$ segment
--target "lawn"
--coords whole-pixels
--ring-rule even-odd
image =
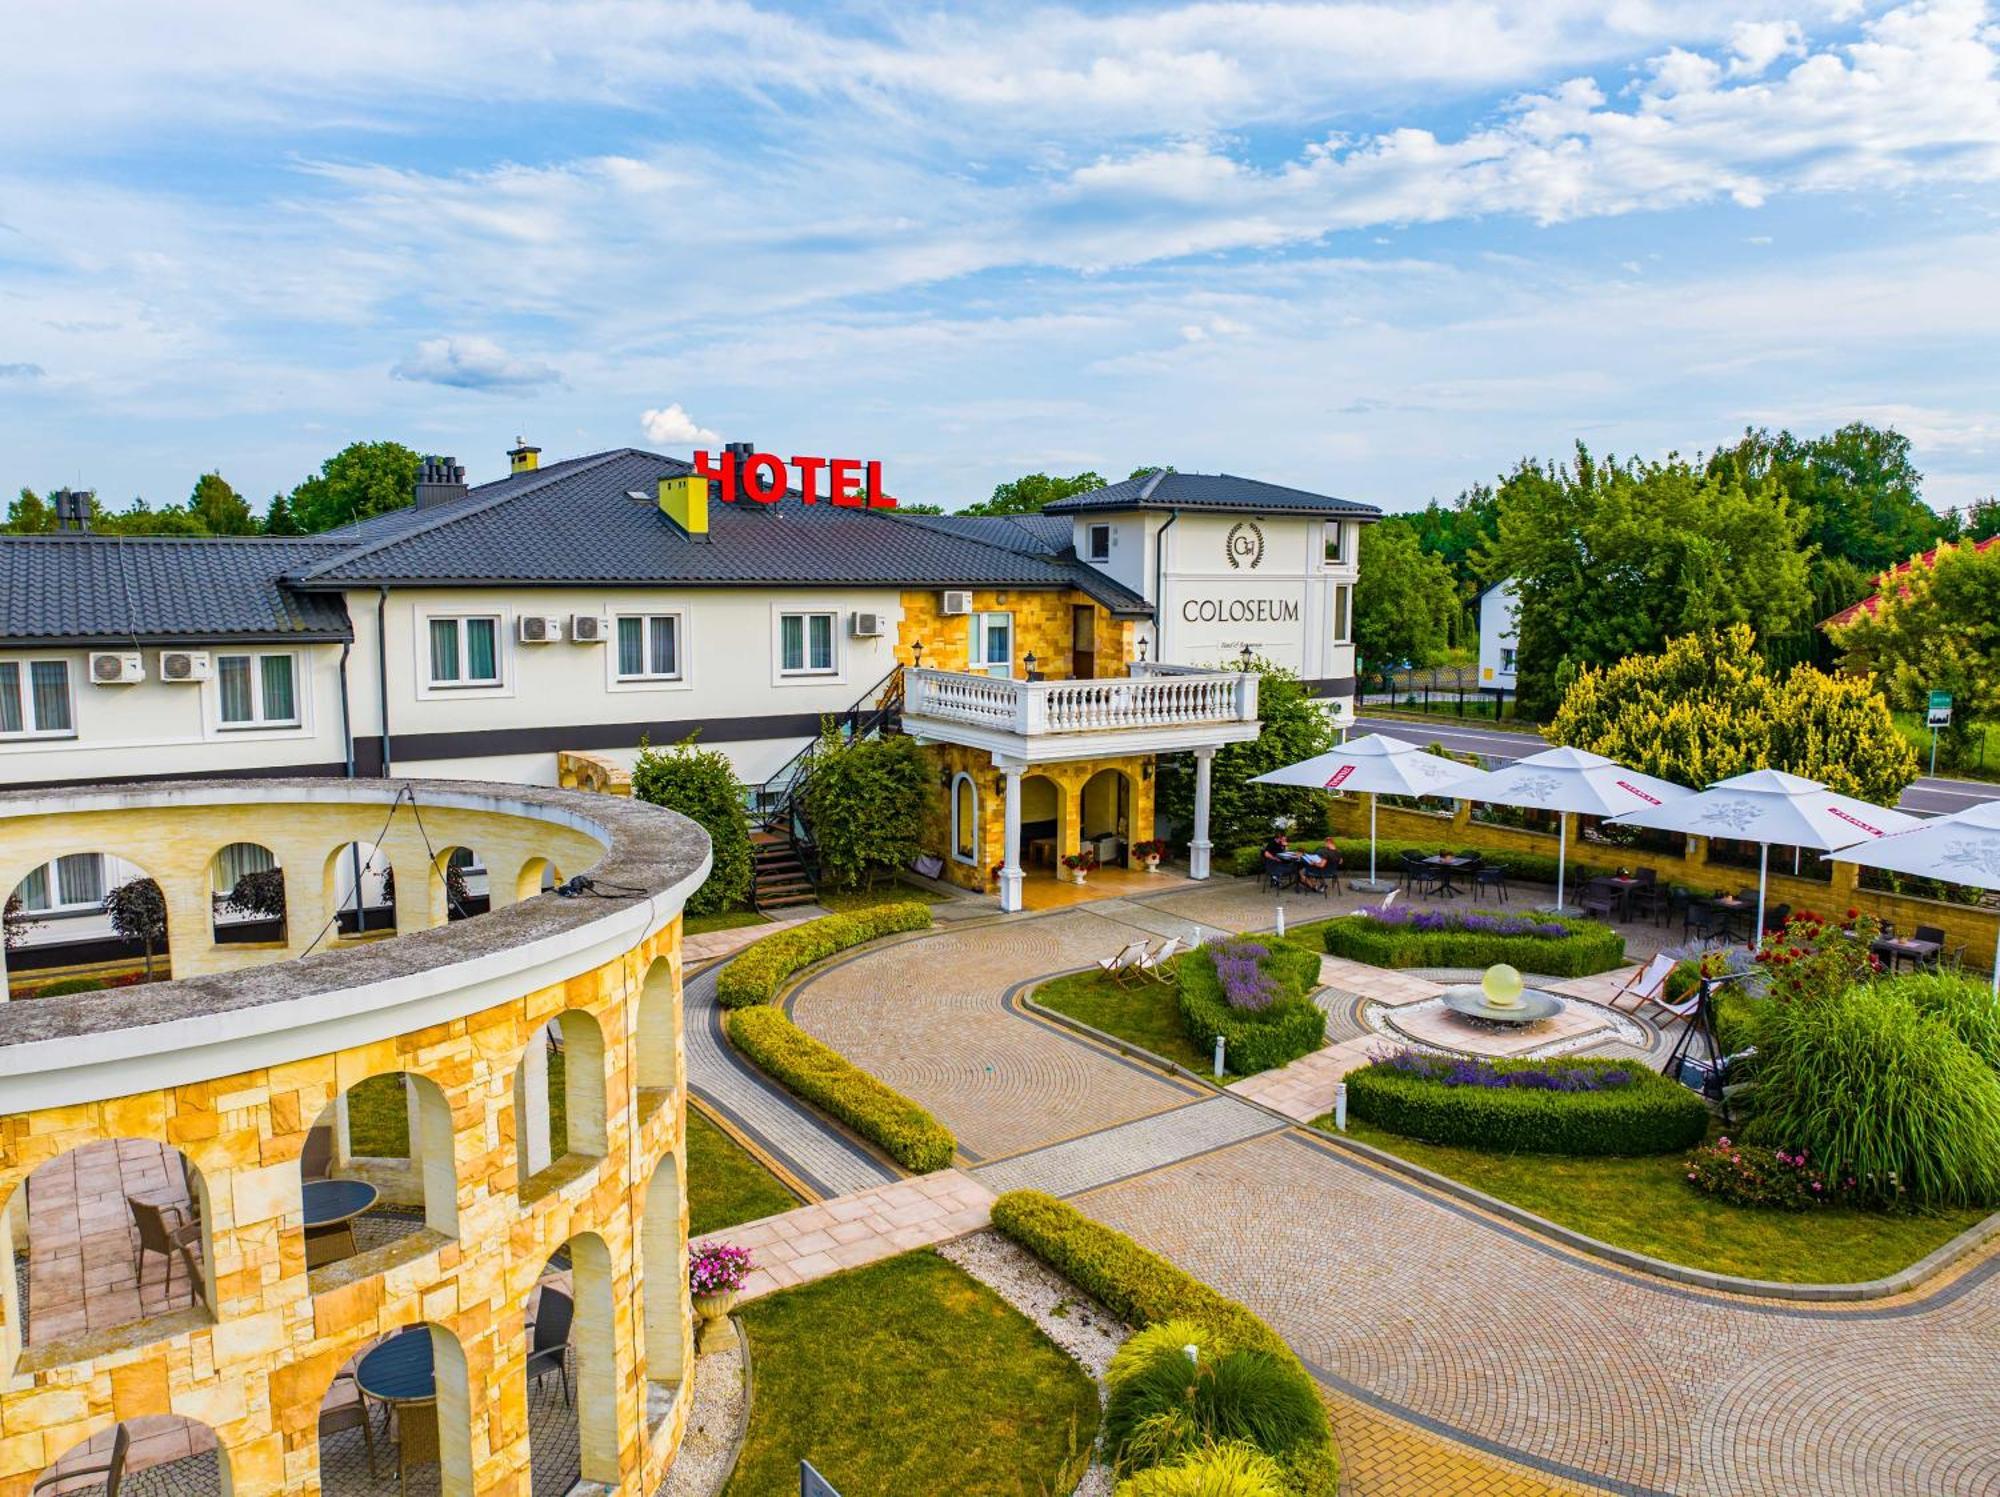
[[[993,1292],[932,1252],[912,1253],[766,1297],[738,1311],[750,1344],[755,1389],[747,1438],[724,1497],[791,1497],[799,1491],[799,1461],[807,1458],[844,1497],[909,1497],[923,1493],[952,1493],[956,1497],[1038,1497],[1072,1490],[1094,1439],[1099,1413],[1095,1386],[1087,1374]]]
[[[1036,989],[1031,996],[1039,1004],[1206,1076],[1212,1074],[1213,1056],[1197,1050],[1187,1035],[1173,984],[1138,978],[1122,985],[1094,969],[1050,980]]]
[[[1883,1277],[1907,1267],[1984,1217],[1977,1209],[1925,1214],[1893,1214],[1831,1208],[1799,1213],[1736,1207],[1697,1193],[1687,1185],[1682,1155],[1580,1159],[1546,1155],[1508,1155],[1417,1142],[1350,1118],[1348,1136],[1605,1242],[1690,1267],[1753,1278],[1802,1283],[1844,1283]],[[1321,1118],[1315,1125],[1332,1132],[1331,1118]]]
[[[753,909],[735,908],[699,915],[684,916],[683,935],[689,936],[767,923],[767,917]]]
[[[690,1213],[690,1236],[702,1236],[747,1221],[790,1210],[801,1203],[791,1191],[706,1115],[689,1105],[686,1115],[686,1164]]]
[[[862,888],[847,890],[827,888],[821,890],[817,902],[828,911],[847,913],[880,905],[917,902],[935,904],[949,902],[950,896],[901,879],[880,883],[874,889]]]

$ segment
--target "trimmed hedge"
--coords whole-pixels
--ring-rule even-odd
[[[1277,995],[1266,1009],[1256,1011],[1234,1008],[1227,1000],[1210,952],[1205,947],[1185,954],[1174,966],[1181,1016],[1191,1043],[1211,1054],[1218,1033],[1225,1038],[1227,1066],[1241,1076],[1280,1066],[1318,1049],[1325,1041],[1325,1014],[1308,996],[1318,984],[1319,956],[1312,950],[1277,939],[1260,940],[1269,953],[1258,965],[1277,983]]]
[[[52,998],[104,991],[108,986],[102,979],[91,977],[71,977],[54,981],[34,991],[31,996],[37,998]]]
[[[1429,857],[1447,846],[1454,851],[1478,851],[1489,862],[1507,867],[1509,881],[1556,885],[1557,856],[1482,846],[1478,823],[1462,829],[1441,821],[1439,836],[1423,841],[1384,838],[1377,842],[1377,874],[1387,881],[1397,880],[1399,856],[1406,851]],[[1369,842],[1364,834],[1335,836],[1343,858],[1341,873],[1346,880],[1367,878]],[[1618,863],[1581,863],[1572,855],[1567,865],[1567,886],[1577,890],[1590,877],[1616,874]],[[1261,844],[1236,848],[1227,859],[1230,870],[1241,877],[1261,874]],[[1627,852],[1622,860],[1628,864],[1637,853]],[[1609,857],[1621,850],[1601,849]]]
[[[1597,922],[1548,917],[1548,923],[1562,925],[1571,933],[1565,937],[1507,936],[1461,930],[1431,931],[1382,924],[1361,915],[1339,916],[1323,924],[1323,940],[1328,953],[1383,968],[1436,967],[1482,967],[1505,962],[1526,972],[1557,977],[1580,977],[1610,970],[1626,964],[1624,937],[1611,927]]]
[[[774,934],[748,947],[720,971],[717,982],[717,1001],[726,1010],[771,1002],[791,974],[839,952],[889,933],[929,928],[934,923],[930,905],[913,901],[822,917]]]
[[[757,1006],[730,1013],[725,1020],[726,1033],[736,1048],[774,1079],[796,1095],[840,1119],[914,1173],[923,1173],[949,1167],[955,1154],[955,1136],[925,1110],[805,1032],[777,1007]]]
[[[1311,1389],[1322,1416],[1314,1437],[1277,1456],[1292,1490],[1304,1497],[1335,1497],[1338,1485],[1338,1462],[1317,1385],[1284,1340],[1246,1306],[1224,1296],[1124,1234],[1088,1218],[1072,1206],[1042,1192],[1022,1190],[1003,1193],[992,1205],[991,1222],[995,1229],[1044,1262],[1126,1322],[1138,1328],[1169,1320],[1189,1320],[1213,1332],[1217,1339],[1229,1347],[1264,1352],[1283,1364]]]
[[[1564,1092],[1516,1087],[1458,1086],[1404,1073],[1381,1061],[1351,1072],[1345,1077],[1350,1115],[1400,1135],[1427,1142],[1504,1153],[1524,1152],[1572,1156],[1649,1155],[1688,1150],[1703,1140],[1710,1116],[1699,1095],[1637,1062],[1563,1058],[1562,1069],[1626,1071],[1632,1078],[1626,1085],[1599,1091]],[[1551,1061],[1491,1061],[1494,1070],[1503,1073],[1550,1069]]]

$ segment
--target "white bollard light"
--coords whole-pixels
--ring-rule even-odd
[[[1191,1364],[1198,1364],[1199,1348],[1197,1344],[1190,1343],[1183,1346],[1184,1354]]]
[[[1282,939],[1286,933],[1286,916],[1285,907],[1280,903],[1276,908],[1276,915],[1275,934]]]
[[[1346,1131],[1347,1102],[1347,1087],[1345,1082],[1337,1082],[1334,1089],[1334,1118],[1337,1131]]]
[[[1225,1035],[1217,1034],[1215,1043],[1214,1064],[1214,1077],[1219,1080],[1225,1075]]]

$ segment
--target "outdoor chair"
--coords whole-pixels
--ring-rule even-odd
[[[1182,938],[1176,935],[1165,938],[1157,949],[1149,954],[1143,952],[1139,960],[1131,970],[1138,976],[1150,978],[1164,983],[1169,980],[1165,967],[1184,950]]]
[[[570,1296],[552,1287],[544,1286],[540,1293],[535,1317],[529,1321],[530,1351],[524,1369],[531,1388],[538,1386],[543,1378],[551,1373],[559,1374],[566,1406],[571,1403],[568,1367],[568,1339],[575,1306]]]
[[[342,1371],[334,1377],[318,1417],[318,1434],[322,1442],[330,1435],[358,1428],[362,1433],[371,1480],[377,1476],[375,1440],[366,1397],[362,1392],[352,1371]],[[345,1384],[345,1396],[339,1396],[343,1389]]]
[[[1764,925],[1764,933],[1782,932],[1791,912],[1791,907],[1788,903],[1779,905],[1766,911]]]
[[[315,1126],[309,1130],[301,1155],[301,1175],[306,1182],[330,1179],[333,1148],[332,1130],[330,1126]]]
[[[1401,885],[1404,892],[1422,894],[1427,897],[1436,891],[1442,881],[1438,872],[1426,864],[1420,854],[1405,851],[1400,857]]]
[[[1964,973],[1967,945],[1963,943],[1947,952],[1941,951],[1938,957],[1934,959],[1934,970],[1959,974]]]
[[[108,1460],[102,1464],[50,1471],[34,1483],[30,1494],[43,1494],[46,1488],[53,1495],[73,1481],[89,1478],[91,1486],[102,1485],[106,1497],[117,1497],[123,1480],[130,1441],[129,1428],[122,1422],[115,1426],[112,1445]]]
[[[1148,947],[1148,942],[1141,940],[1129,943],[1113,956],[1096,960],[1096,965],[1101,972],[1117,981],[1123,982],[1127,976],[1145,957]]]
[[[1649,1005],[1658,1009],[1664,1017],[1654,1021],[1663,1033],[1674,1022],[1686,1023],[1694,1016],[1701,1003],[1701,990],[1698,983],[1680,1002],[1670,1002],[1665,999],[1663,984],[1662,995],[1651,1000]],[[1634,1009],[1635,1014],[1641,1010]]]
[[[1719,935],[1725,938],[1730,934],[1730,922],[1727,912],[1717,909],[1710,905],[1690,900],[1684,910],[1684,939],[1691,933],[1699,938],[1704,946]]]
[[[1262,859],[1264,876],[1268,889],[1274,893],[1296,886],[1299,872],[1298,865],[1290,860],[1275,857],[1266,853]]]
[[[188,1218],[182,1207],[127,1197],[128,1208],[138,1235],[138,1280],[143,1288],[146,1254],[159,1253],[166,1261],[166,1284],[170,1287],[175,1257],[180,1255],[192,1271],[193,1259],[183,1251],[199,1238],[199,1225]]]
[[[1482,863],[1474,872],[1474,884],[1477,891],[1490,892],[1503,904],[1509,902],[1507,865]]]
[[[1619,903],[1618,896],[1612,889],[1595,883],[1587,885],[1580,901],[1580,908],[1586,918],[1594,917],[1609,921],[1617,917]]]
[[[1617,1010],[1622,1000],[1629,997],[1636,1000],[1631,1011],[1636,1014],[1650,1004],[1660,1001],[1664,995],[1668,978],[1678,964],[1674,957],[1658,953],[1643,967],[1636,969],[1624,985],[1606,1001],[1609,1006]]]
[[[1920,941],[1933,942],[1938,944],[1942,948],[1947,939],[1947,935],[1943,928],[1919,925],[1913,930],[1913,939]]]

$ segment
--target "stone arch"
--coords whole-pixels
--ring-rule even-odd
[[[603,1157],[608,1151],[605,1045],[602,1028],[593,1016],[579,1009],[566,1009],[535,1032],[516,1067],[514,1083],[518,1176],[523,1193],[552,1166]],[[561,1086],[552,1087],[551,1070],[560,1066]],[[559,1129],[553,1099],[559,1095],[562,1101]]]
[[[1138,788],[1130,774],[1119,767],[1104,767],[1089,775],[1078,790],[1079,841],[1081,846],[1093,847],[1105,836],[1114,837],[1120,846],[1119,857],[1123,861],[1132,839],[1133,818],[1138,796]]]
[[[552,860],[544,856],[537,855],[529,858],[523,865],[516,881],[515,897],[517,902],[526,900],[553,889],[563,881],[563,876]]]
[[[961,771],[954,776],[951,789],[951,853],[957,861],[979,867],[981,853],[981,815],[979,791],[976,780],[969,772]]]
[[[334,925],[331,934],[344,937],[392,932],[397,929],[394,870],[385,847],[373,842],[349,841],[329,852],[323,871],[324,903]]]
[[[302,1187],[314,1177],[362,1180],[377,1188],[382,1206],[422,1208],[424,1229],[451,1239],[458,1237],[458,1189],[453,1118],[449,1101],[439,1084],[415,1071],[383,1071],[358,1079],[336,1095],[309,1130],[301,1159]],[[394,1261],[409,1250],[399,1248],[402,1237],[362,1249],[358,1234],[352,1242],[334,1244],[340,1258],[354,1254]],[[308,1234],[308,1266],[318,1266],[338,1259],[323,1250],[314,1251],[314,1234]],[[407,1216],[383,1214],[380,1225],[407,1220]]]
[[[433,1450],[440,1470],[439,1497],[474,1497],[471,1430],[472,1418],[468,1364],[461,1344],[449,1329],[433,1322],[417,1322],[379,1338],[333,1375],[319,1407],[321,1425],[330,1411],[346,1400],[349,1390],[358,1385],[360,1367],[375,1350],[402,1337],[427,1334],[435,1403],[427,1407],[418,1401],[397,1405],[398,1438],[410,1447],[413,1464],[423,1465],[422,1454]],[[322,1497],[357,1497],[383,1489],[378,1481],[367,1483],[367,1464],[354,1453],[366,1447],[359,1429],[329,1432],[318,1439],[316,1453]],[[388,1452],[382,1469],[385,1480],[394,1481],[399,1454]],[[351,1459],[359,1479],[341,1479]],[[385,1451],[378,1447],[377,1460],[384,1461]],[[329,1455],[337,1463],[330,1472]],[[422,1353],[416,1349],[419,1369]]]
[[[260,842],[236,841],[219,848],[209,860],[209,891],[212,935],[217,944],[286,942],[288,926],[288,895],[284,872],[274,851]]]
[[[645,1189],[640,1239],[645,1373],[648,1383],[674,1389],[685,1376],[689,1321],[682,1154],[677,1150],[660,1159]]]
[[[681,1037],[682,1019],[682,994],[671,960],[660,956],[649,965],[642,983],[637,1012],[637,1054],[635,1062],[636,1084],[641,1093],[671,1094],[681,1086],[682,1077]]]
[[[603,1238],[593,1231],[573,1235],[546,1269],[524,1314],[530,1325],[547,1312],[542,1308],[550,1292],[567,1294],[573,1303],[569,1335],[569,1363],[581,1480],[615,1487],[620,1481],[620,1417],[616,1343],[618,1316],[614,1288],[612,1255]],[[534,1333],[523,1326],[528,1340],[524,1358],[534,1352]],[[568,1259],[567,1278],[557,1265],[561,1258]],[[531,1399],[536,1396],[533,1383],[527,1391]]]
[[[172,959],[170,932],[177,927],[172,897],[161,882],[139,864],[107,850],[88,848],[63,852],[27,870],[6,892],[0,926],[4,931],[4,970],[10,994],[20,996],[62,980],[100,981],[138,966],[148,980],[169,978]],[[121,934],[105,903],[106,896],[135,884],[149,884],[159,895],[151,904],[153,917],[130,935]]]
[[[1061,782],[1050,773],[1032,772],[1023,775],[1021,783],[1023,856],[1025,860],[1032,843],[1053,838],[1056,867],[1060,869],[1059,859],[1074,847],[1076,832],[1072,823],[1070,801]]]
[[[460,844],[442,849],[430,862],[428,871],[432,909],[444,912],[447,923],[486,913],[490,908],[490,873],[484,861],[474,849]]]
[[[129,1485],[142,1473],[149,1473],[146,1485],[173,1492],[199,1492],[209,1488],[226,1497],[232,1492],[232,1470],[227,1450],[208,1425],[182,1415],[161,1414],[137,1416],[109,1424],[76,1442],[50,1463],[37,1481],[50,1482],[49,1491],[83,1495],[107,1484],[102,1468],[112,1460],[123,1430],[122,1481]],[[98,1475],[86,1474],[97,1467]]]

